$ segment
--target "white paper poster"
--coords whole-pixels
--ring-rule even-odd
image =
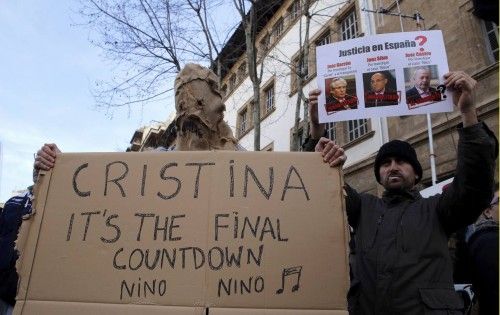
[[[398,116],[453,111],[452,97],[443,84],[443,75],[449,71],[444,43],[441,31],[419,31],[384,34],[357,38],[317,47],[317,70],[318,86],[321,91],[318,107],[320,122],[328,122],[386,116]]]

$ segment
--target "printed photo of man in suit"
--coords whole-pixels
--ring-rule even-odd
[[[380,71],[376,72],[364,73],[363,75],[365,86],[365,94],[364,99],[366,108],[396,105],[400,102],[400,94],[396,90],[394,81],[393,76],[390,72],[386,71]]]
[[[357,96],[352,95],[348,94],[348,82],[346,79],[338,77],[325,80],[325,89],[327,89],[326,102],[325,107],[327,114],[332,114],[338,111],[349,109],[356,109],[358,104],[358,100]],[[355,85],[355,81],[351,81]],[[354,91],[355,93],[355,86]]]
[[[414,86],[406,91],[406,100],[408,105],[410,109],[421,106],[430,104],[442,100],[441,93],[431,86],[431,82],[433,74],[431,67],[418,67],[409,70],[413,70],[413,74],[410,81]]]

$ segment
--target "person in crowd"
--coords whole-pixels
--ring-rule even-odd
[[[484,210],[475,223],[469,226],[465,235],[465,239],[468,256],[468,269],[471,274],[472,288],[477,297],[480,315],[493,314],[499,314],[499,242],[498,185],[497,190],[489,206]]]
[[[370,90],[365,93],[365,108],[393,105],[397,105],[399,101],[399,96],[397,91],[390,89],[388,86],[389,81],[386,73],[382,72],[375,72],[370,78]]]
[[[15,196],[7,200],[0,214],[0,315],[11,315],[15,304],[15,299],[17,291],[18,276],[15,265],[19,254],[15,248],[15,243],[23,218],[27,215],[31,214],[32,210],[32,201],[33,197],[32,190],[32,186],[29,186],[26,193],[19,196]]]
[[[342,78],[333,78],[330,83],[329,88],[330,88],[330,92],[326,99],[326,104],[325,104],[328,115],[337,111],[349,109],[356,109],[358,104],[358,100],[356,96],[354,96],[347,94],[347,81]]]
[[[444,84],[453,94],[453,100],[460,113],[462,122],[458,128],[459,138],[456,173],[452,184],[443,193],[427,198],[421,197],[415,186],[422,178],[423,171],[414,149],[407,141],[393,140],[381,146],[375,158],[374,173],[376,180],[386,189],[381,197],[358,192],[346,183],[345,187],[348,222],[355,232],[354,278],[348,295],[349,314],[448,314],[461,313],[463,302],[454,290],[452,275],[453,270],[448,248],[448,237],[452,232],[473,223],[492,199],[495,162],[498,151],[498,143],[494,135],[484,123],[478,121],[472,95],[477,82],[464,72],[458,71],[445,74]],[[321,152],[323,159],[333,167],[342,166],[347,158],[344,150],[332,141],[322,136],[325,127],[318,122],[317,105],[321,90],[314,90],[309,93],[311,128],[310,136],[304,144],[304,149]]]
[[[407,104],[411,106],[415,106],[426,105],[437,101],[441,101],[441,93],[434,88],[430,86],[431,82],[432,74],[431,69],[427,67],[419,67],[415,69],[412,77],[413,87],[406,91],[406,98]]]

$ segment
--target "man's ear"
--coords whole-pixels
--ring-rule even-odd
[[[491,206],[490,206],[484,210],[483,213],[484,217],[487,219],[493,219],[492,210]]]

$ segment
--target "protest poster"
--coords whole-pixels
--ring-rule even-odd
[[[317,77],[318,87],[322,92],[318,101],[319,122],[328,122],[386,116],[399,116],[453,111],[451,95],[443,84],[443,75],[449,71],[444,43],[441,31],[419,31],[384,34],[341,41],[317,47]]]
[[[211,314],[261,314],[265,308],[265,314],[347,314],[346,296],[348,287],[347,231],[340,168],[329,168],[318,153],[221,152],[67,153],[58,155],[55,168],[42,176],[37,185],[34,205],[35,215],[24,223],[17,244],[21,252],[18,267],[20,282],[15,314],[160,314],[204,314],[207,307]]]

